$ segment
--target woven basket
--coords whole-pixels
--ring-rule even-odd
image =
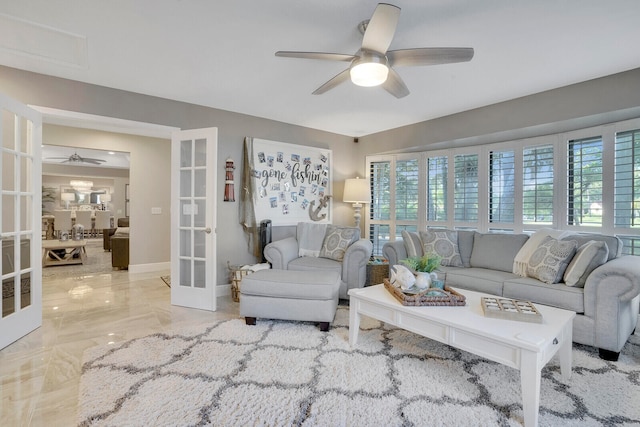
[[[412,295],[408,295],[404,293],[398,288],[391,284],[388,279],[384,279],[384,286],[402,305],[409,306],[462,306],[466,305],[466,297],[452,289],[447,287],[443,290],[443,295],[435,296],[425,295],[430,290],[426,290],[422,293]]]
[[[389,277],[389,264],[368,264],[366,267],[366,286],[376,285],[383,283],[384,279]]]
[[[251,270],[241,269],[241,266],[237,266],[231,265],[228,261],[227,264],[230,273],[231,291],[232,298],[234,302],[239,302],[240,298],[240,285],[243,278],[254,272]]]

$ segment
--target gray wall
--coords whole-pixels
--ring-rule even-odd
[[[618,121],[640,117],[640,68],[633,70],[479,108],[359,138],[357,156],[362,157],[372,154],[392,152],[426,151],[432,149],[450,148],[506,141],[568,131]]]
[[[188,129],[218,127],[218,207],[217,284],[228,284],[227,260],[234,264],[243,264],[257,262],[248,250],[244,234],[238,222],[238,202],[222,203],[224,191],[224,160],[231,155],[239,168],[236,173],[236,192],[239,191],[239,174],[244,136],[250,136],[289,143],[328,148],[333,151],[334,199],[332,215],[335,224],[352,224],[353,219],[351,206],[341,202],[344,179],[354,177],[357,168],[363,168],[364,159],[355,155],[357,147],[349,137],[235,113],[73,81],[37,74],[0,66],[0,92],[27,104]],[[149,242],[150,236],[169,236],[169,227],[155,225],[149,208],[153,206],[163,206],[163,213],[169,210],[169,199],[162,199],[162,194],[148,194],[143,185],[138,183],[134,176],[136,169],[143,171],[149,182],[168,180],[170,166],[169,161],[162,153],[167,142],[158,142],[157,147],[152,144],[131,157],[132,225],[131,258],[132,264],[148,264],[169,262],[168,242],[161,244]],[[122,151],[132,151],[123,143],[112,148]],[[144,205],[139,214],[133,203]],[[163,191],[164,197],[168,197],[169,183]]]

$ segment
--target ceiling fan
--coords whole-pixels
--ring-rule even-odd
[[[388,92],[397,98],[401,98],[409,95],[409,90],[399,75],[392,67],[432,65],[470,61],[475,53],[473,48],[448,47],[434,48],[418,48],[387,51],[394,36],[400,13],[400,8],[391,4],[379,3],[376,8],[370,20],[361,22],[358,26],[363,34],[363,40],[361,48],[353,55],[334,53],[286,51],[279,51],[274,54],[280,57],[287,57],[336,61],[351,62],[351,65],[315,90],[314,95],[322,94],[344,82],[350,78],[354,84],[362,86],[374,86],[381,85]]]
[[[59,163],[87,163],[92,164],[99,165],[104,162],[106,162],[106,160],[92,158],[82,157],[75,152],[68,157],[48,157],[47,160],[64,160]]]

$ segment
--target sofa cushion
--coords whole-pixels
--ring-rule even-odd
[[[560,241],[554,238],[547,236],[533,253],[529,260],[527,271],[527,275],[548,284],[558,283],[562,280],[564,273],[576,250],[576,245],[575,241]]]
[[[578,313],[584,313],[584,288],[570,287],[563,284],[546,284],[533,278],[527,278],[517,277],[517,278],[505,281],[503,285],[503,291],[502,296],[506,298],[525,300],[537,303],[574,311]]]
[[[470,261],[473,248],[475,231],[467,230],[457,230],[458,236],[458,245],[462,263],[464,267],[471,267]]]
[[[576,246],[579,247],[592,240],[596,241],[600,241],[604,242],[607,246],[608,250],[608,254],[607,261],[609,261],[620,256],[622,252],[623,243],[622,243],[621,239],[616,236],[596,234],[573,234],[562,238],[562,240],[572,240],[576,241]]]
[[[595,268],[606,263],[608,256],[608,248],[605,242],[591,240],[578,248],[575,255],[569,264],[564,274],[564,283],[568,286],[584,287],[587,278]]]
[[[330,225],[327,228],[325,237],[320,252],[320,257],[327,258],[338,261],[342,261],[347,248],[353,243],[359,239],[359,228],[351,227],[342,227]]]
[[[516,275],[510,272],[506,272],[480,268],[446,267],[442,266],[439,271],[446,273],[445,284],[449,286],[481,292],[496,295],[502,295],[503,289],[503,282],[517,277]]]
[[[273,270],[262,270],[247,276],[242,280],[241,293],[244,295],[262,296],[278,298],[325,300],[337,299],[340,281],[340,274],[333,272],[328,272],[322,275],[300,274],[296,274],[286,270]]]
[[[514,259],[516,255],[527,240],[529,236],[522,234],[480,233],[474,232],[473,249],[470,260],[471,267],[483,268],[508,272],[512,273]]]
[[[324,271],[334,271],[342,274],[342,262],[337,261],[326,258],[305,257],[301,257],[291,260],[287,266],[287,270],[300,271],[314,271],[321,275]]]
[[[406,252],[408,257],[422,256],[423,254],[422,242],[420,237],[417,232],[411,232],[404,230],[401,233],[403,240]]]
[[[420,236],[422,241],[424,254],[435,253],[442,258],[441,264],[445,266],[462,267],[462,262],[458,246],[458,235],[456,231],[448,230],[428,230],[425,232],[420,232]]]

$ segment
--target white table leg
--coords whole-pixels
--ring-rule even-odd
[[[560,344],[560,348],[558,351],[559,363],[560,361],[561,376],[563,381],[567,381],[571,378],[572,364],[572,322],[567,322],[563,330],[562,337],[562,341]]]
[[[360,314],[358,313],[359,305],[359,301],[351,295],[350,305],[350,309],[349,316],[350,314],[349,327],[349,342],[351,347],[354,347],[357,343],[358,336],[360,324]]]
[[[529,427],[538,425],[538,416],[540,400],[541,374],[542,365],[541,360],[541,356],[535,352],[524,350],[521,350],[521,362],[520,366],[521,380],[521,388],[523,404],[524,425]]]

